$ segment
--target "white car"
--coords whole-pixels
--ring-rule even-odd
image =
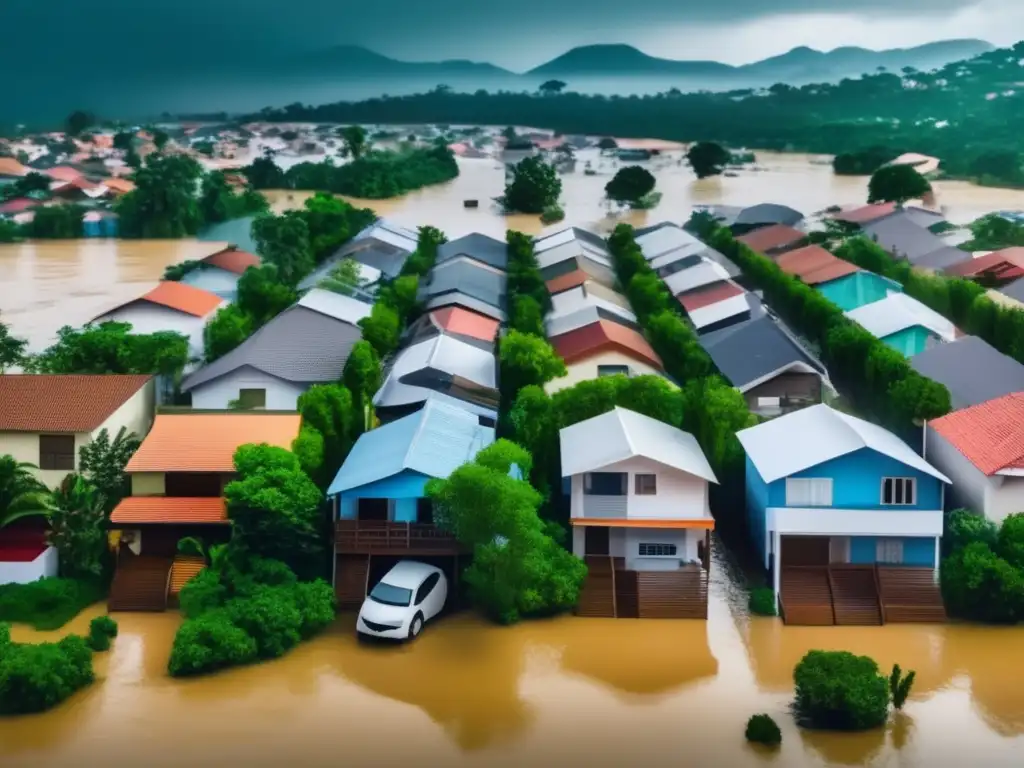
[[[373,637],[395,639],[412,639],[419,635],[425,623],[439,614],[444,607],[447,595],[447,582],[443,571],[437,567],[414,561],[403,560],[394,566],[371,591],[361,607],[356,626],[357,632]]]

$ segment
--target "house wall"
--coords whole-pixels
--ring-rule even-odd
[[[130,474],[131,496],[166,496],[165,473],[159,472],[135,472]]]
[[[339,494],[339,519],[356,519],[358,508],[358,499],[363,498],[385,498],[395,500],[391,510],[393,522],[416,522],[417,501],[425,496],[425,485],[431,478],[423,474],[410,470],[406,470],[396,475]]]
[[[248,367],[244,367],[191,389],[193,409],[226,410],[231,400],[238,400],[240,389],[266,389],[266,410],[296,411],[298,397],[307,390],[308,386],[285,381]]]
[[[762,397],[773,398],[787,398],[805,400],[810,404],[820,403],[822,395],[822,384],[821,377],[815,374],[795,372],[786,372],[767,381],[744,393],[749,408],[753,411],[757,411],[761,407],[758,399]]]
[[[545,386],[545,390],[550,394],[572,386],[582,381],[598,378],[598,366],[611,365],[624,365],[629,367],[632,376],[643,375],[654,375],[663,376],[662,372],[656,368],[635,358],[614,350],[605,350],[586,358],[567,365],[567,375],[549,382]]]
[[[766,525],[766,512],[769,502],[769,487],[760,474],[749,457],[745,457],[745,480],[748,527],[758,552],[764,552],[764,560],[765,568],[769,567],[769,541]]]
[[[193,270],[182,278],[180,282],[214,293],[232,302],[237,294],[237,284],[241,276],[216,267],[208,267]]]
[[[202,356],[204,348],[203,339],[203,331],[207,318],[199,318],[161,306],[153,305],[147,302],[140,302],[96,318],[96,322],[111,320],[130,323],[134,333],[146,334],[162,331],[173,331],[181,333],[189,338],[189,349],[190,357]]]
[[[617,501],[625,498],[625,516],[632,518],[665,519],[682,519],[705,518],[710,516],[708,501],[708,483],[703,479],[638,456],[629,460],[610,464],[594,471],[628,474],[627,495],[622,497],[587,496],[584,492],[584,473],[574,475],[571,479],[571,517],[577,518],[586,517],[587,500],[611,498]],[[657,476],[655,495],[636,495],[634,478],[636,474],[653,474]]]
[[[627,555],[627,528],[612,528],[609,532],[609,556],[626,559]],[[585,526],[572,526],[572,543],[573,553],[578,557],[583,558],[585,554]]]
[[[862,449],[791,475],[794,478],[833,478],[833,508],[870,510],[875,509],[900,512],[911,510],[942,510],[942,483],[937,479],[869,449]],[[916,479],[917,496],[915,505],[889,507],[881,505],[882,481],[883,477],[912,477]],[[769,507],[786,507],[786,479],[782,478],[769,485]]]
[[[58,576],[58,553],[55,547],[51,546],[45,549],[36,559],[30,562],[0,562],[0,584],[27,584],[43,578]]]
[[[900,539],[903,543],[903,565],[934,568],[936,564],[935,559],[935,537],[889,537]],[[850,563],[855,564],[875,564],[877,560],[877,542],[884,537],[864,536],[851,537],[850,550]]]
[[[630,570],[647,571],[666,571],[677,570],[681,565],[697,561],[697,542],[704,534],[703,530],[689,531],[685,529],[656,529],[630,528],[624,530],[626,568]],[[640,557],[639,552],[640,543],[676,544],[677,550],[677,557]]]
[[[151,380],[125,402],[88,437],[90,442],[105,428],[111,440],[115,438],[122,427],[126,429],[126,434],[133,432],[140,441],[148,434],[154,419],[156,403],[156,380]]]

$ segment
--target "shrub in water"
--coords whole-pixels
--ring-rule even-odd
[[[226,612],[231,622],[244,631],[255,641],[259,657],[264,659],[281,657],[301,641],[300,630],[303,624],[302,616],[291,596],[291,588],[269,588],[250,597],[233,600],[226,605]]]
[[[889,685],[892,703],[895,709],[901,710],[908,698],[916,676],[916,671],[910,671],[903,675],[900,665],[894,664],[889,680]]]
[[[750,717],[747,724],[745,734],[747,741],[772,746],[780,744],[782,739],[781,731],[775,721],[767,714],[757,714]]]
[[[117,636],[118,630],[118,626],[115,620],[108,616],[105,615],[94,618],[90,623],[88,642],[93,651],[105,651],[109,649],[113,638]]]
[[[186,620],[177,630],[167,669],[172,676],[184,676],[208,673],[228,667],[247,664],[257,660],[257,642],[243,630],[235,626],[224,612],[210,612],[200,617]]]
[[[848,652],[814,650],[807,653],[795,668],[796,708],[805,724],[812,727],[840,730],[862,730],[876,727],[884,723],[887,717],[890,694],[888,680],[880,674],[876,662],[868,657],[855,655]]]
[[[326,628],[334,619],[336,615],[336,596],[333,588],[325,580],[317,580],[313,582],[301,582],[290,588],[294,602],[301,615],[302,623],[300,627],[300,633],[303,639],[308,639]]]
[[[60,578],[44,578],[37,581],[25,584],[10,584],[0,585],[0,621],[29,624],[38,630],[51,630],[60,628],[87,606],[103,598],[103,592],[98,585],[89,582]]]
[[[224,605],[227,600],[227,589],[222,582],[220,575],[212,569],[208,568],[201,571],[183,585],[179,593],[179,605],[182,615],[188,619],[195,618],[209,611]]]
[[[770,587],[759,587],[754,589],[750,592],[748,604],[749,611],[753,614],[763,616],[776,616],[776,602],[774,592]]]
[[[0,714],[23,714],[40,712],[50,709],[93,681],[92,653],[83,638],[71,635],[56,643],[24,644],[0,641]],[[0,630],[0,635],[9,639],[7,632]]]

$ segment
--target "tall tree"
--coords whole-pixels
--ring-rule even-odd
[[[539,92],[545,95],[554,95],[562,92],[567,85],[564,81],[554,79],[543,82],[538,88]]]
[[[368,147],[367,136],[366,130],[360,125],[350,125],[339,129],[339,136],[342,140],[346,151],[353,159],[358,159],[364,154]]]
[[[77,110],[68,115],[65,121],[65,129],[67,134],[71,137],[77,137],[88,128],[95,124],[95,117],[91,114],[82,110]]]
[[[39,354],[26,361],[26,368],[32,373],[59,374],[144,374],[173,376],[178,375],[188,361],[188,339],[180,333],[166,331],[149,334],[133,334],[129,323],[105,322],[77,329],[67,325],[58,330],[56,343]]]
[[[153,154],[135,174],[135,189],[121,197],[114,206],[119,216],[119,230],[122,237],[164,239],[191,236],[197,232],[202,222],[196,191],[197,183],[202,174],[202,167],[189,156]]]
[[[25,357],[25,352],[27,345],[27,341],[23,339],[13,336],[10,332],[9,326],[0,321],[0,374],[4,373],[8,368],[21,364]]]
[[[116,436],[111,440],[108,430],[104,427],[90,443],[81,447],[79,451],[79,471],[97,490],[102,496],[105,511],[108,516],[120,501],[129,493],[129,484],[125,469],[128,462],[140,445],[140,439],[133,433],[128,432],[125,427],[121,427]]]
[[[33,471],[35,466],[25,462],[20,462],[10,455],[1,455],[0,460],[0,528],[25,517],[48,515],[52,508],[49,502],[47,488],[35,478]]]
[[[535,156],[524,159],[512,168],[512,177],[505,187],[504,207],[511,212],[538,214],[557,203],[562,190],[562,183],[554,167],[539,157]]]
[[[646,169],[640,166],[628,166],[619,170],[605,186],[605,193],[610,200],[620,203],[633,204],[639,203],[643,198],[654,190],[656,183],[655,177]]]
[[[367,340],[361,340],[354,345],[346,362],[343,372],[343,382],[351,394],[355,411],[360,415],[358,428],[359,432],[368,430],[373,423],[372,412],[372,399],[382,383],[382,374],[380,358],[373,346]]]
[[[713,142],[697,142],[688,149],[686,156],[690,165],[699,179],[721,174],[731,159],[731,154],[723,146]]]
[[[102,573],[107,546],[106,529],[107,516],[102,495],[97,488],[80,475],[70,473],[52,495],[52,511],[47,539],[57,550],[59,556],[61,575],[72,578],[98,578]]]
[[[892,202],[902,206],[905,201],[922,197],[931,191],[931,184],[914,167],[904,164],[884,166],[873,173],[869,181],[868,188],[868,203]]]
[[[299,397],[297,407],[302,419],[303,428],[314,428],[323,438],[323,464],[313,478],[322,489],[328,486],[347,456],[360,430],[360,419],[354,408],[353,397],[347,388],[340,384],[313,385]]]
[[[257,250],[266,264],[273,264],[277,269],[281,281],[290,286],[294,286],[314,268],[314,261],[310,242],[309,227],[300,212],[289,212],[282,215],[265,214],[256,218],[252,226],[252,234],[257,246]]]

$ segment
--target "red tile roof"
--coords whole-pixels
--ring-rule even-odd
[[[228,523],[224,498],[166,497],[129,497],[122,500],[111,514],[110,521],[116,524],[170,523],[177,524]]]
[[[29,198],[20,197],[11,199],[4,203],[0,204],[0,213],[7,214],[15,214],[20,213],[35,207],[41,205],[40,201]]]
[[[496,320],[460,307],[448,307],[431,312],[431,318],[436,325],[449,332],[487,341],[492,341],[496,338],[500,322]]]
[[[560,293],[582,285],[593,278],[580,268],[574,271],[545,282],[547,287],[552,295]]]
[[[592,356],[606,350],[617,350],[660,369],[664,368],[660,358],[641,334],[618,323],[607,320],[600,320],[593,323],[554,337],[550,340],[555,349],[566,363],[572,363]]]
[[[991,475],[1005,469],[1024,469],[1024,393],[1014,393],[948,414],[934,421],[928,425],[956,448],[984,474]]]
[[[0,176],[13,176],[18,177],[25,176],[31,170],[23,165],[14,158],[8,157],[0,157]]]
[[[692,312],[698,309],[703,308],[740,294],[744,292],[742,288],[731,280],[727,280],[710,284],[681,294],[676,297],[687,312]]]
[[[141,375],[50,375],[0,374],[0,431],[51,433],[85,433],[97,429],[121,406],[140,390],[152,377]]]
[[[985,274],[990,275],[1001,280],[1011,280],[1024,276],[1024,247],[1009,247],[953,265],[945,270],[947,274],[963,277],[975,277]]]
[[[853,209],[836,213],[831,217],[837,220],[853,224],[862,224],[870,222],[888,215],[892,213],[896,210],[896,203],[885,203],[871,204]]]
[[[236,248],[228,248],[210,255],[201,260],[207,264],[226,271],[241,275],[250,267],[260,267],[261,261],[258,256]]]
[[[139,298],[120,305],[109,310],[98,317],[103,317],[138,302],[146,302],[166,307],[196,317],[205,317],[216,309],[223,303],[224,299],[211,292],[186,284],[173,281],[161,281],[156,287]]]
[[[792,245],[806,239],[806,234],[789,226],[777,224],[755,230],[735,239],[754,250],[762,253]]]
[[[838,258],[825,249],[817,245],[809,245],[777,256],[776,262],[782,270],[801,279],[805,284],[814,285],[830,281],[851,274],[860,270],[857,266]]]
[[[69,182],[75,182],[82,178],[83,174],[76,169],[69,166],[57,166],[43,171],[44,174],[57,181]]]

